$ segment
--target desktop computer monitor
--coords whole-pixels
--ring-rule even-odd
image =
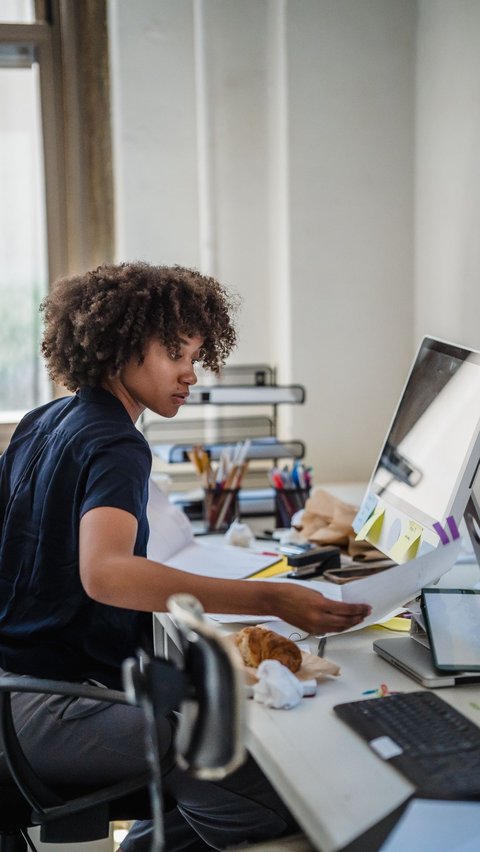
[[[424,337],[419,347],[360,509],[354,523],[355,531],[397,562],[405,561],[438,546],[440,539],[434,525],[439,522],[444,528],[447,517],[451,516],[458,526],[464,516],[478,558],[480,551],[480,529],[477,502],[472,488],[480,461],[480,352],[430,337]]]

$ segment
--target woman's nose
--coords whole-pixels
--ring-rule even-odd
[[[194,365],[189,364],[186,370],[185,375],[185,381],[190,385],[195,384],[198,380],[195,370]]]

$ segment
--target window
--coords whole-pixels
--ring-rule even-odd
[[[46,400],[53,393],[40,357],[41,317],[37,309],[51,282],[62,275],[77,273],[113,259],[113,186],[111,160],[108,55],[105,0],[88,3],[64,0],[2,0],[0,7],[0,308],[3,326],[0,341],[0,421],[17,419],[12,411],[24,411]]]
[[[2,0],[0,7],[0,23],[33,23],[35,20],[35,15],[34,0]]]
[[[46,292],[48,276],[39,80],[38,65],[34,60],[34,52],[25,48],[21,51],[8,45],[10,49],[1,51],[0,85],[0,309],[2,320],[2,333],[0,337],[0,405],[3,410],[26,409],[47,400],[49,389],[45,371],[39,357],[40,328],[39,303]]]

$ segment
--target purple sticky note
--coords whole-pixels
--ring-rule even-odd
[[[444,545],[449,543],[449,539],[445,531],[439,522],[433,523],[433,527],[439,536],[441,540],[442,544],[444,544]]]
[[[447,518],[447,523],[453,540],[458,539],[460,536],[455,520],[452,515]]]

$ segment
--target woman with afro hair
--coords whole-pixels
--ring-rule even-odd
[[[175,416],[196,380],[195,363],[217,373],[237,341],[233,320],[237,300],[218,282],[191,269],[135,263],[103,266],[86,274],[59,280],[41,306],[45,322],[42,350],[51,378],[72,392],[25,415],[0,461],[0,675],[7,672],[121,688],[121,662],[141,648],[152,652],[152,612],[165,610],[168,596],[186,591],[198,598],[206,611],[274,615],[313,633],[344,630],[360,622],[368,612],[368,606],[339,603],[291,584],[220,580],[182,572],[147,559],[148,526],[146,512],[151,460],[150,448],[135,423],[146,408],[168,419]],[[23,693],[15,696],[14,715],[25,751],[39,773],[52,784],[100,785],[126,779],[145,770],[143,713],[138,707]],[[165,815],[165,847],[167,851],[217,849],[279,837],[296,829],[291,815],[252,759],[221,782],[193,780],[173,764],[173,721],[166,717],[156,720],[164,789],[177,805]],[[150,849],[152,823],[136,822],[120,848],[130,852]],[[0,752],[0,780],[8,775]]]

